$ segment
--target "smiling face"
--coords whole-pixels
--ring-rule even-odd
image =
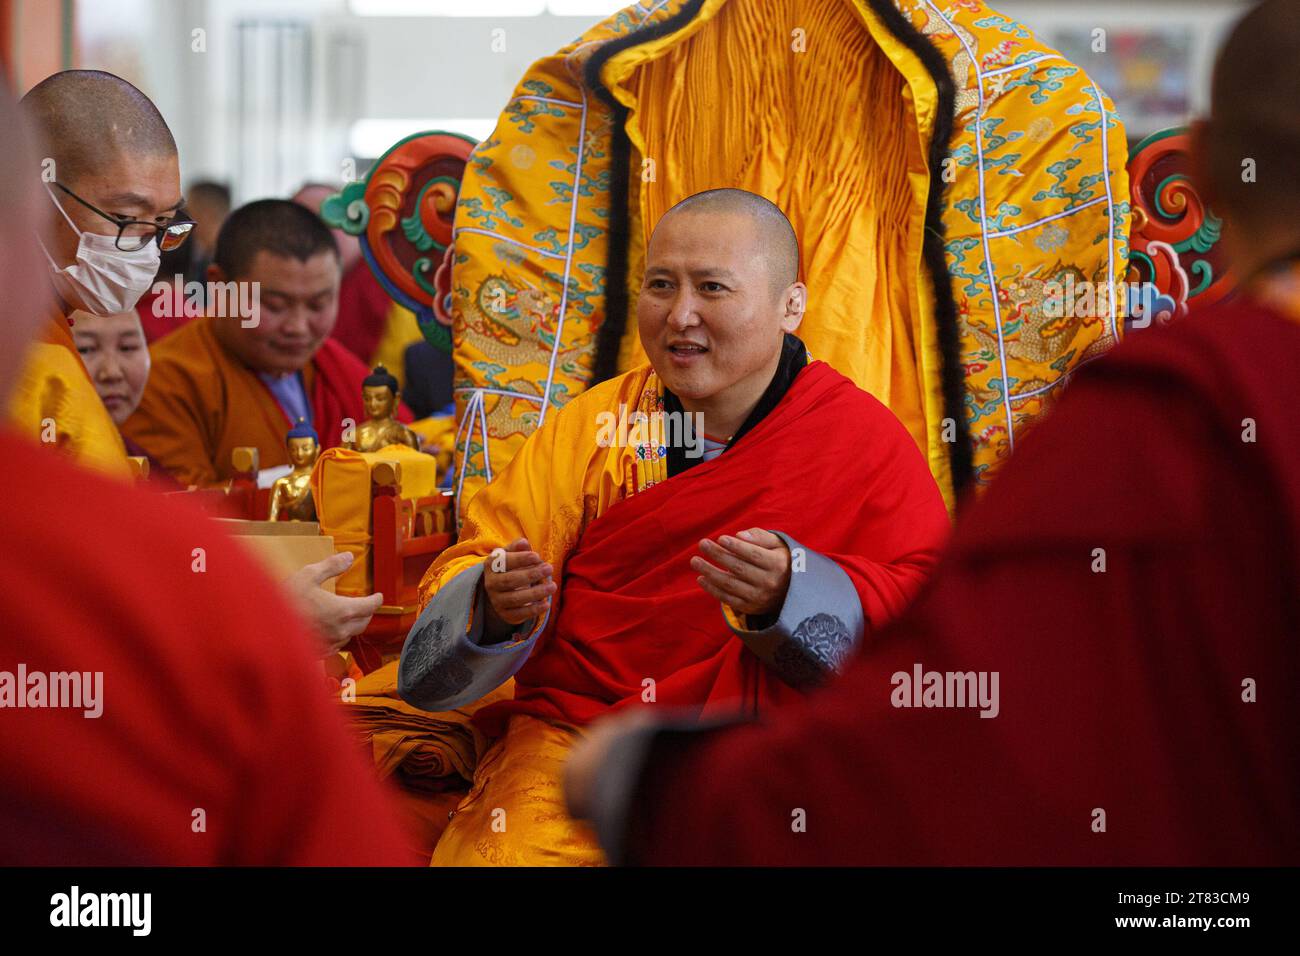
[[[134,412],[142,397],[150,371],[150,357],[138,316],[134,311],[106,316],[98,316],[79,311],[73,314],[74,324],[72,331],[76,347],[98,394],[114,422],[120,426]]]
[[[253,371],[287,375],[303,369],[333,330],[337,317],[340,271],[338,257],[331,251],[320,252],[304,261],[261,250],[254,255],[245,273],[234,278],[239,284],[259,282],[258,295],[252,299],[255,325],[245,328],[239,315],[215,319],[214,329],[223,345]],[[216,282],[229,281],[219,266],[209,268],[209,278]],[[244,300],[250,299],[250,293],[241,291]]]
[[[373,420],[380,420],[391,417],[396,398],[388,386],[363,386],[363,401],[367,416]]]
[[[289,438],[287,444],[290,460],[294,467],[301,468],[312,464],[317,456],[317,442],[308,436],[303,438]]]
[[[636,310],[641,343],[656,372],[687,409],[756,403],[774,374],[785,332],[796,329],[802,316],[805,291],[801,282],[774,289],[773,271],[753,219],[742,212],[685,210],[665,216],[656,228],[647,249],[645,275]]]

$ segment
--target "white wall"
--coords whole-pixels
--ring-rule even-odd
[[[339,178],[341,160],[352,152],[347,133],[355,120],[495,120],[523,72],[534,61],[566,44],[601,17],[464,18],[460,17],[358,17],[351,13],[347,0],[79,0],[79,16],[88,35],[82,37],[86,66],[112,69],[120,61],[120,70],[154,97],[178,135],[185,178],[229,178],[255,131],[235,128],[234,26],[245,17],[301,19],[311,24],[313,40],[312,114],[301,172],[274,186],[263,182],[251,192],[287,190],[304,178]],[[996,9],[1020,20],[1046,39],[1059,24],[1073,24],[1090,29],[1187,23],[1195,34],[1193,109],[1204,108],[1212,52],[1224,29],[1248,4],[1243,0],[993,0]],[[492,52],[493,29],[505,29],[505,52]],[[193,30],[205,30],[206,52],[193,51]],[[462,126],[463,131],[485,136],[483,128]],[[255,198],[246,187],[238,198]]]

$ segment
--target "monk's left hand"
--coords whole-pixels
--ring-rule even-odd
[[[705,591],[738,613],[758,617],[777,615],[783,605],[790,581],[791,559],[789,549],[778,535],[759,527],[739,532],[735,537],[723,535],[716,542],[710,539],[700,540],[699,548],[702,555],[691,558],[691,567],[701,575],[696,580]]]

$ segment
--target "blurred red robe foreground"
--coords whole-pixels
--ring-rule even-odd
[[[413,863],[390,802],[326,694],[302,621],[287,608],[258,565],[215,525],[181,505],[75,467],[48,449],[0,429],[0,581],[0,812],[0,865],[377,865]]]
[[[752,864],[1297,864],[1300,849],[1300,322],[1248,299],[1167,329],[1137,334],[1113,355],[1082,372],[1050,419],[1027,437],[998,481],[959,523],[952,547],[916,606],[834,686],[764,725],[699,733],[664,731],[657,735],[624,828],[629,862]],[[980,717],[980,707],[897,707],[904,681],[919,663],[924,672],[998,672],[998,716]]]

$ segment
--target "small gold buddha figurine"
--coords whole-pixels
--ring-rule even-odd
[[[274,481],[270,497],[269,520],[315,521],[317,517],[311,491],[310,478],[320,451],[318,434],[302,418],[286,435],[286,443],[292,465],[291,473]]]
[[[399,393],[399,382],[383,365],[377,365],[369,376],[363,380],[363,400],[368,419],[357,427],[355,440],[345,443],[346,448],[363,452],[372,452],[393,444],[403,444],[420,451],[419,436],[394,418]]]

